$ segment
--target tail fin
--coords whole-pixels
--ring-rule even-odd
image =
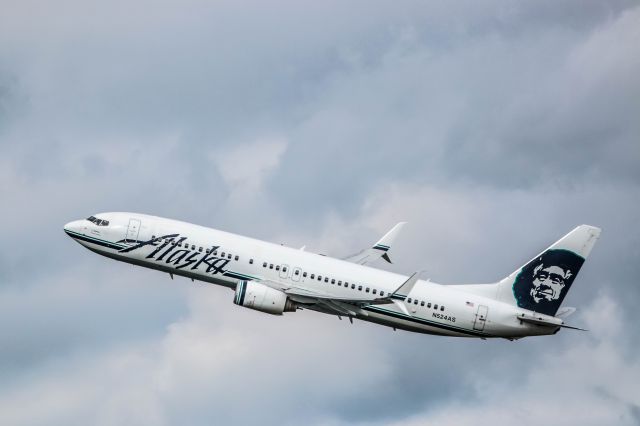
[[[499,282],[497,296],[499,300],[516,305],[522,308],[554,316],[558,310],[585,260],[591,251],[601,232],[600,228],[587,225],[580,225],[552,245],[525,265],[512,273]]]

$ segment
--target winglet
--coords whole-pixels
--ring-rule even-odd
[[[388,253],[394,241],[406,222],[401,222],[397,224],[372,246],[357,253],[342,259],[347,261],[363,265],[382,258],[389,263],[392,263]]]
[[[400,296],[404,297],[410,293],[414,287],[422,271],[418,271],[413,274],[400,286],[392,293],[393,295]]]
[[[381,251],[384,253],[380,256],[389,263],[392,263],[389,257],[387,252],[390,248],[403,227],[408,222],[399,222],[378,241],[373,245],[372,249]]]

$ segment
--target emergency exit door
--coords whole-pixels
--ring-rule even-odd
[[[473,328],[475,330],[480,330],[480,331],[484,330],[487,316],[488,312],[488,307],[483,305],[479,305],[477,310]]]

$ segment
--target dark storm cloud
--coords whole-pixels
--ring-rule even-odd
[[[92,3],[69,1],[52,5],[29,1],[12,4],[0,17],[0,192],[3,200],[0,257],[0,346],[6,348],[0,357],[0,419],[6,424],[161,424],[262,423],[471,424],[509,421],[530,424],[634,424],[638,408],[637,315],[640,234],[637,230],[640,189],[638,29],[640,10],[635,3],[622,1],[464,2],[345,2],[256,4],[187,2],[179,5],[119,2]],[[570,321],[592,330],[587,334],[561,332],[558,336],[514,342],[476,342],[408,334],[305,312],[275,318],[232,306],[230,291],[106,261],[65,238],[60,227],[69,220],[109,210],[138,211],[183,219],[334,255],[346,255],[369,245],[400,219],[411,223],[392,255],[396,272],[423,270],[436,282],[489,282],[503,277],[580,222],[603,226],[603,235],[565,302],[581,309]],[[574,398],[549,400],[544,410],[522,396],[544,394],[551,388]]]

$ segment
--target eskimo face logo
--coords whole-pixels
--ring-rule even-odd
[[[564,298],[583,263],[584,259],[571,251],[560,249],[550,249],[524,266],[516,277],[513,286],[513,293],[519,307],[547,314],[554,315]]]
[[[538,304],[542,299],[550,301],[559,299],[561,293],[565,285],[565,280],[571,277],[573,273],[568,269],[564,271],[562,267],[554,265],[546,266],[541,263],[534,270],[534,276],[531,289],[530,294],[534,301]]]

